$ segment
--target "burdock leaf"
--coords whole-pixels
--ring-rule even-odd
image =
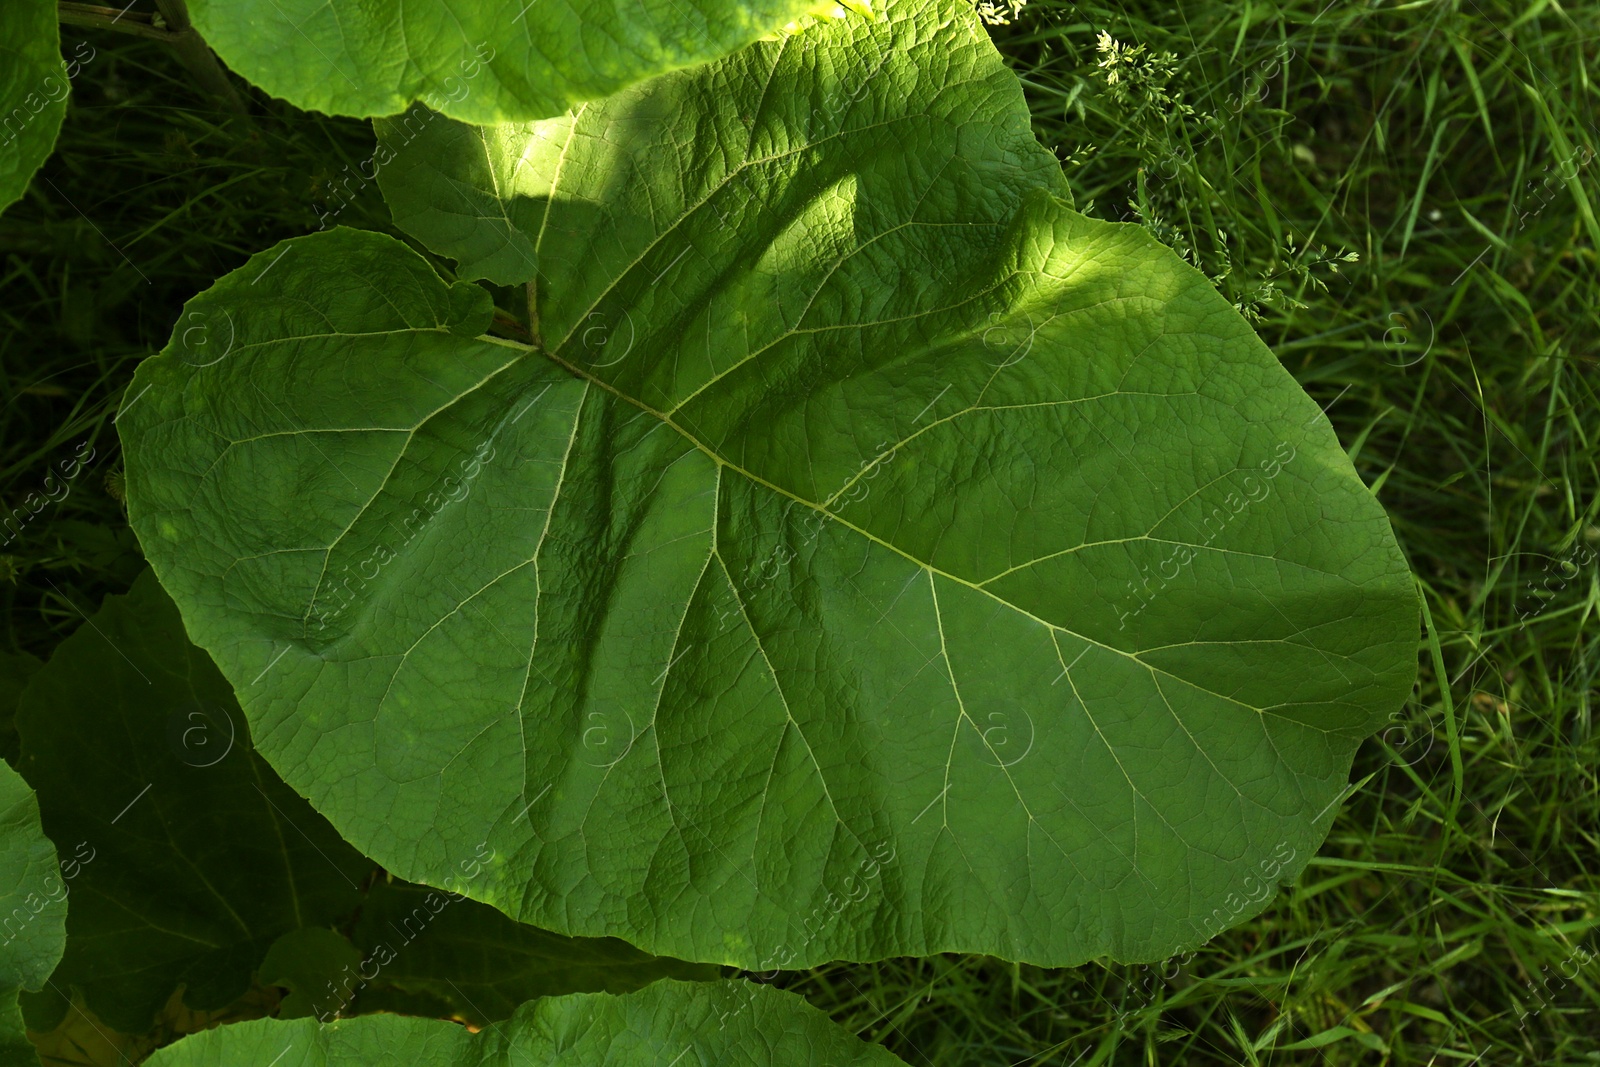
[[[1387,520],[1315,404],[1203,276],[1137,227],[1090,220],[1064,203],[1059,167],[1032,139],[1022,95],[964,4],[903,0],[877,22],[835,24],[805,48],[778,42],[637,88],[564,120],[479,133],[440,125],[393,192],[402,224],[477,277],[536,280],[529,344],[463,334],[488,322],[487,297],[386,236],[338,229],[267,250],[190,303],[186,319],[212,331],[203,356],[182,335],[138,370],[122,420],[132,524],[193,634],[234,682],[267,758],[344,833],[398,875],[434,884],[451,874],[459,841],[486,841],[498,859],[463,891],[521,920],[569,934],[617,935],[654,953],[759,968],[961,950],[1047,964],[1160,958],[1253,914],[1311,857],[1333,819],[1356,747],[1411,689],[1417,605]]]
[[[521,1007],[511,1019],[476,1033],[449,1023],[387,1015],[368,1016],[318,1027],[314,1021],[281,1022],[266,1020],[223,1027],[189,1037],[150,1058],[148,1067],[234,1067],[239,1064],[271,1064],[275,1067],[482,1067],[489,1064],[569,1064],[575,1067],[658,1067],[717,1064],[721,1067],[903,1067],[903,1062],[882,1048],[862,1042],[794,995],[750,982],[687,983],[664,981],[628,995],[580,994],[539,999]]]
[[[21,993],[43,989],[64,949],[67,897],[55,847],[41,828],[37,799],[22,777],[8,765],[0,762],[0,866],[0,1065],[25,1067],[38,1061],[27,1039],[18,997]]]
[[[357,0],[189,0],[195,26],[227,64],[257,86],[304,109],[356,116],[393,115],[419,99],[463,121],[490,122],[548,117],[661,73],[717,59],[816,11],[831,11],[835,5],[811,0],[595,0],[409,0],[405,3],[368,3]]]
[[[56,3],[52,0],[8,0],[0,6],[0,212],[21,198],[36,171],[52,151],[66,111],[70,85],[69,72],[77,69],[63,62]],[[75,50],[74,65],[84,61],[80,50]]]

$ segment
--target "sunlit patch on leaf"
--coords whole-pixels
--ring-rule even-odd
[[[237,323],[238,355],[196,368],[173,346],[139,368],[147,399],[122,419],[132,522],[191,630],[233,681],[268,759],[351,839],[401,876],[437,883],[454,869],[453,841],[485,840],[498,863],[462,891],[524,921],[570,933],[618,935],[652,951],[754,969],[960,950],[1048,964],[1163,958],[1259,911],[1316,850],[1337,808],[1355,747],[1411,689],[1416,628],[1415,594],[1387,521],[1317,408],[1209,281],[1138,227],[1100,223],[1071,210],[1057,161],[1035,142],[1018,86],[963,4],[905,1],[876,18],[819,24],[812,47],[759,44],[715,65],[663,77],[551,122],[478,129],[447,122],[378,124],[393,157],[380,179],[400,225],[468,277],[528,286],[528,344],[462,334],[481,294],[387,236],[336,229],[266,251],[189,304],[188,313]]]

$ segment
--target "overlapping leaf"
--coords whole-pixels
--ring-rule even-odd
[[[0,1065],[25,1067],[37,1061],[27,1040],[18,994],[43,989],[63,951],[65,939],[66,894],[55,848],[41,828],[37,800],[25,781],[8,765],[0,762]]]
[[[0,212],[20,198],[37,169],[51,152],[65,114],[69,89],[68,69],[60,56],[60,39],[55,0],[8,0],[0,6]]]
[[[620,942],[571,939],[529,928],[458,894],[390,880],[345,842],[257,756],[232,691],[205,653],[188,642],[174,605],[147,571],[126,596],[111,597],[30,682],[18,714],[25,774],[38,790],[45,825],[62,845],[63,877],[56,882],[57,900],[71,900],[65,956],[53,977],[53,988],[26,999],[31,1030],[48,1031],[61,1022],[74,989],[101,1029],[144,1036],[181,986],[186,1010],[209,1013],[233,1004],[256,984],[321,975],[316,983],[284,982],[318,1015],[386,1009],[437,1012],[482,1024],[509,1017],[514,1006],[531,997],[581,991],[636,989],[659,977],[715,979],[715,969],[649,957]],[[477,878],[489,852],[457,840],[461,857],[443,882],[451,886]],[[321,972],[317,936],[338,942],[345,966]],[[253,998],[254,1011],[273,1009],[273,998]]]
[[[1158,958],[1252,914],[1311,856],[1332,818],[1355,747],[1411,686],[1417,609],[1387,522],[1317,409],[1207,280],[1138,228],[1096,222],[1070,210],[1055,161],[1032,140],[1020,92],[964,5],[904,0],[877,23],[839,23],[809,42],[761,45],[706,69],[667,76],[560,120],[516,129],[390,128],[389,191],[403,224],[474,277],[537,279],[527,345],[486,337],[487,294],[441,281],[422,259],[388,237],[337,230],[266,251],[188,306],[217,343],[196,351],[181,337],[140,368],[123,422],[132,522],[191,630],[236,685],[268,759],[351,839],[403,876],[434,881],[450,872],[452,840],[487,840],[500,860],[466,891],[520,919],[568,933],[617,934],[655,952],[758,967],[958,950],[1047,963]]]
[[[17,716],[24,774],[38,792],[44,826],[73,864],[66,954],[54,976],[54,989],[26,1002],[31,1029],[48,1031],[66,1013],[69,991],[80,988],[89,1009],[116,1031],[141,1034],[180,983],[190,1009],[219,1009],[250,988],[255,965],[275,938],[296,926],[328,925],[353,912],[360,897],[359,883],[375,866],[350,847],[254,754],[231,690],[204,652],[188,643],[175,608],[148,571],[126,596],[110,597],[91,621],[62,643],[25,692]]]
[[[245,1063],[290,1067],[487,1067],[492,1064],[555,1064],[654,1067],[701,1064],[734,1067],[894,1067],[903,1063],[884,1049],[859,1041],[796,996],[749,982],[687,983],[664,981],[629,995],[581,994],[540,1000],[521,1007],[511,1019],[475,1034],[453,1024],[392,1016],[371,1016],[318,1027],[310,1019],[295,1023],[262,1021],[226,1027],[188,1038],[151,1058],[150,1067],[232,1067]]]
[[[460,1019],[481,1026],[509,1018],[519,1005],[534,998],[588,991],[627,992],[661,978],[710,982],[718,977],[717,968],[648,956],[615,938],[568,938],[510,920],[494,909],[469,900],[442,906],[431,889],[398,881],[376,885],[365,901],[350,938],[363,957],[358,977],[374,973],[355,998],[354,1009],[360,1012],[387,1011],[422,1016]]]
[[[415,0],[405,3],[366,3],[355,0],[190,0],[195,25],[227,64],[254,84],[304,109],[356,116],[393,115],[419,99],[460,120],[482,123],[553,116],[582,101],[603,97],[641,79],[721,57],[813,11],[831,11],[835,5],[814,0],[546,0]]]

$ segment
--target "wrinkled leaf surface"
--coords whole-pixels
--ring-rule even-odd
[[[405,3],[367,3],[356,0],[190,0],[195,26],[227,64],[253,84],[304,109],[354,116],[393,115],[419,99],[463,121],[482,123],[556,116],[577,102],[603,97],[644,78],[722,57],[819,7],[817,0],[462,0],[411,0]]]
[[[394,161],[401,222],[473,277],[535,280],[534,346],[486,336],[489,297],[384,236],[339,229],[265,251],[188,306],[214,342],[200,350],[180,335],[135,378],[148,393],[122,420],[133,525],[192,631],[239,689],[264,753],[341,831],[401,876],[434,883],[450,873],[457,840],[488,840],[497,862],[465,891],[519,919],[566,933],[615,934],[654,952],[757,968],[961,950],[1049,964],[1161,958],[1254,914],[1315,850],[1333,817],[1355,748],[1411,688],[1417,607],[1387,520],[1314,404],[1209,282],[1138,227],[1090,220],[1065,204],[1059,167],[1032,139],[1020,91],[964,6],[905,1],[879,23],[838,23],[810,45],[766,44],[704,69],[663,77],[565,120],[482,132],[440,126]]]

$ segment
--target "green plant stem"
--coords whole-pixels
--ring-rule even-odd
[[[244,102],[235,89],[212,51],[192,25],[184,0],[156,0],[156,5],[174,36],[170,43],[176,55],[195,78],[199,87],[228,110],[243,116],[247,114]]]
[[[62,24],[108,30],[168,42],[176,35],[168,30],[153,25],[148,12],[123,12],[116,8],[67,0],[60,0],[58,18]]]
[[[201,90],[223,108],[247,119],[247,107],[214,54],[191,23],[184,0],[155,0],[164,25],[157,25],[151,14],[67,0],[60,0],[58,17],[63,24],[110,30],[161,41],[170,46],[178,59],[188,70]]]

